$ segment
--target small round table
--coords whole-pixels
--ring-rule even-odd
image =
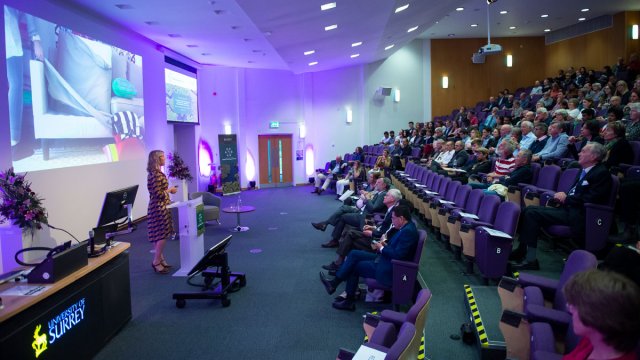
[[[236,226],[230,229],[230,231],[237,232],[241,232],[248,231],[250,227],[245,227],[241,226],[240,219],[240,214],[255,211],[255,207],[246,205],[240,206],[239,208],[234,205],[228,207],[222,208],[222,211],[226,213],[235,213],[237,216],[237,222]]]

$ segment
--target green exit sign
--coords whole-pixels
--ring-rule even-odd
[[[276,129],[280,127],[280,123],[277,121],[272,121],[269,123],[269,127],[272,129]]]

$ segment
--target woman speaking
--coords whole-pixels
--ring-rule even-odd
[[[147,185],[149,193],[149,201],[147,218],[148,238],[150,242],[154,244],[155,253],[152,262],[152,267],[155,272],[161,274],[167,274],[171,266],[167,264],[164,258],[163,253],[167,238],[174,234],[172,218],[167,206],[170,202],[169,193],[174,194],[178,191],[176,186],[169,188],[166,176],[162,173],[161,168],[165,163],[165,155],[163,151],[159,150],[154,150],[149,153],[147,169],[148,174],[147,181]]]

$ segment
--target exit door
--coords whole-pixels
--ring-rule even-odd
[[[260,187],[270,187],[293,186],[293,181],[292,168],[293,164],[292,147],[292,135],[287,134],[281,135],[258,135],[259,139],[259,158],[260,180]]]

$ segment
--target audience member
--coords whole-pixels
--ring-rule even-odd
[[[357,185],[365,180],[366,172],[360,161],[356,160],[353,164],[353,166],[349,169],[348,173],[344,179],[341,179],[336,182],[336,193],[339,198],[344,192],[345,187],[349,186],[353,192],[357,189]]]
[[[329,280],[324,273],[320,272],[320,279],[328,294],[333,294],[339,284],[346,281],[346,299],[335,301],[332,305],[335,309],[355,311],[355,295],[358,285],[359,277],[374,278],[383,285],[391,287],[392,279],[392,260],[409,260],[413,258],[418,241],[418,233],[415,225],[411,220],[411,214],[409,208],[402,206],[396,206],[392,211],[392,223],[395,228],[400,230],[387,242],[376,242],[372,244],[378,254],[374,254],[366,251],[352,250],[348,255],[345,261],[337,272],[334,279]]]
[[[568,143],[567,147],[568,153],[568,157],[578,160],[578,154],[579,150],[583,147],[589,142],[597,142],[604,145],[604,139],[599,136],[599,125],[597,121],[593,120],[589,120],[584,123],[581,128],[580,136],[570,136],[568,139]]]
[[[537,153],[534,154],[533,161],[557,160],[563,158],[567,152],[568,138],[567,134],[564,133],[562,124],[555,122],[549,126],[548,133],[549,137],[543,149]]]
[[[343,161],[341,156],[337,155],[335,159],[331,161],[328,169],[317,170],[315,174],[315,189],[311,192],[319,195],[327,189],[332,179],[337,179],[339,175],[344,173],[344,172],[347,167],[347,163]]]
[[[636,102],[636,103],[629,104],[630,111],[629,118],[629,123],[626,130],[626,137],[628,141],[640,141],[640,103]]]
[[[569,360],[606,359],[619,360],[632,360],[637,359],[637,349],[640,336],[640,290],[637,285],[623,275],[613,272],[593,269],[575,274],[565,285],[562,291],[567,301],[568,309],[572,317],[572,331],[582,338],[573,351],[562,358]]]
[[[530,147],[537,138],[533,132],[533,123],[529,121],[522,121],[520,124],[521,134],[522,132],[522,137],[519,144],[519,150],[525,149],[529,149]]]
[[[605,146],[607,153],[604,160],[604,165],[615,173],[619,170],[618,167],[621,163],[630,164],[633,162],[633,154],[631,146],[626,139],[625,134],[626,129],[622,122],[616,121],[608,126],[603,135]]]
[[[612,181],[608,170],[602,163],[606,153],[605,147],[599,143],[591,142],[581,149],[578,161],[582,169],[568,193],[560,192],[556,193],[550,203],[554,207],[538,206],[530,206],[525,208],[522,215],[519,242],[518,248],[511,254],[510,259],[518,262],[512,264],[514,269],[525,270],[538,270],[539,266],[536,254],[538,237],[542,227],[553,225],[570,225],[575,239],[583,241],[585,226],[585,212],[584,203],[604,204],[608,199]]]

